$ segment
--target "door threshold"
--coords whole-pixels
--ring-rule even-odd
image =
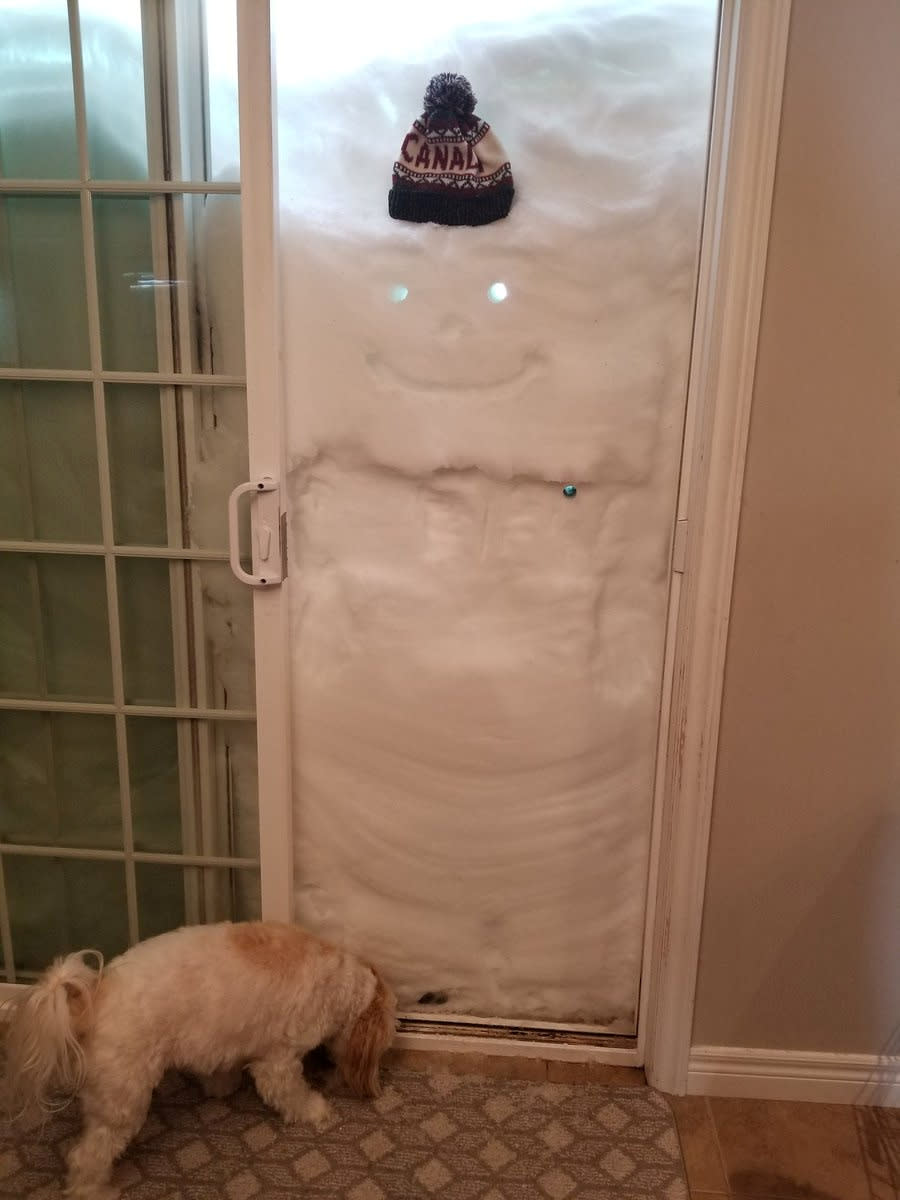
[[[636,1036],[617,1035],[594,1030],[519,1023],[514,1025],[472,1020],[446,1019],[401,1015],[398,1019],[398,1033],[394,1043],[398,1049],[508,1057],[513,1056],[551,1061],[592,1062],[634,1067],[639,1066]]]
[[[498,1038],[547,1044],[607,1045],[617,1047],[635,1047],[636,1036],[611,1033],[606,1026],[572,1026],[550,1022],[507,1022],[500,1019],[484,1019],[448,1014],[438,1017],[417,1014],[401,1013],[398,1017],[398,1029],[404,1033],[438,1033],[487,1039]]]

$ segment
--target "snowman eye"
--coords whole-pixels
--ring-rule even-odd
[[[499,281],[495,281],[488,287],[487,292],[488,299],[493,303],[500,303],[507,299],[508,295],[508,289],[506,284]]]

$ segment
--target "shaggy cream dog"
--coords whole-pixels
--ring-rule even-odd
[[[57,960],[16,1004],[8,1035],[4,1098],[12,1114],[54,1109],[65,1095],[80,1095],[84,1124],[83,1133],[68,1155],[68,1194],[78,1200],[107,1200],[118,1193],[108,1186],[113,1163],[144,1123],[153,1089],[169,1067],[200,1075],[208,1094],[223,1095],[237,1086],[243,1067],[248,1067],[261,1098],[289,1121],[306,1120],[318,1125],[328,1119],[329,1106],[322,1095],[310,1089],[302,1074],[301,1055],[325,1043],[350,1087],[362,1097],[379,1093],[379,1061],[394,1035],[396,999],[375,971],[354,957],[293,926],[262,922],[186,927],[138,944],[104,968],[88,966],[89,950]]]

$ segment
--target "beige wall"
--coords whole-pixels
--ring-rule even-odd
[[[794,0],[770,248],[730,635],[694,1039],[699,1044],[876,1053],[900,1030],[900,124],[900,6],[896,0]]]

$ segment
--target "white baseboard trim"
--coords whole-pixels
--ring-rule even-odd
[[[690,1053],[687,1091],[693,1095],[823,1102],[900,1107],[900,1056],[859,1055],[730,1047],[694,1046]]]

